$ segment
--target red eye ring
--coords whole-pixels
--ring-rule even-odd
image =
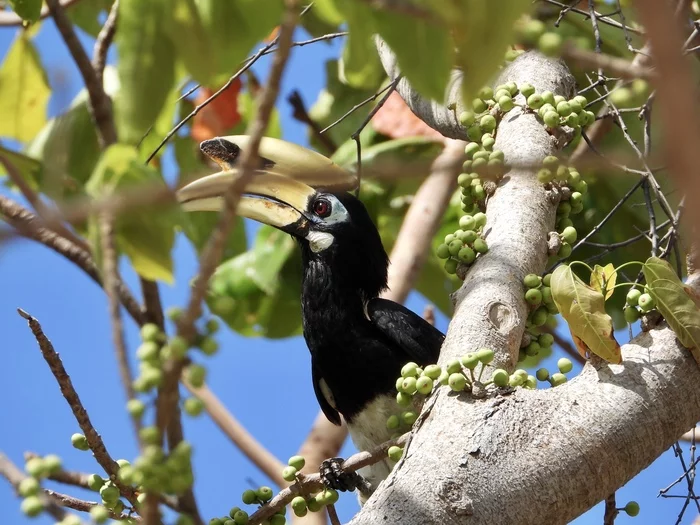
[[[319,199],[314,202],[313,206],[313,210],[316,215],[321,218],[324,218],[329,216],[331,212],[331,206],[330,202],[324,199]]]

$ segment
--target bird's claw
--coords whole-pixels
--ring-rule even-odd
[[[352,471],[345,471],[342,466],[344,459],[337,457],[324,460],[321,464],[320,469],[320,474],[322,482],[328,487],[340,491],[353,491],[359,488],[363,488],[366,482],[362,476],[356,472]]]

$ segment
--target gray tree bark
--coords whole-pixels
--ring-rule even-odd
[[[640,472],[700,419],[700,371],[688,351],[680,346],[673,332],[663,324],[622,347],[624,362],[616,366],[592,359],[577,378],[557,388],[531,391],[520,388],[508,395],[491,391],[480,400],[464,393],[458,395],[445,388],[438,389],[426,406],[430,413],[416,430],[402,460],[352,521],[352,525],[470,524],[475,525],[566,523],[599,502]],[[456,308],[440,358],[441,364],[483,346],[496,350],[495,366],[514,369],[527,315],[522,278],[529,273],[541,273],[545,268],[548,232],[553,230],[558,197],[546,191],[530,169],[513,169],[505,176],[487,205],[489,253],[474,264],[454,299]],[[500,122],[495,147],[504,151],[507,163],[534,165],[564,145],[548,134],[534,116],[515,108]],[[527,52],[503,71],[498,81],[530,82],[539,90],[548,89],[568,97],[572,95],[574,82],[564,64]],[[398,91],[418,116],[447,136],[464,136],[449,109],[424,100],[403,81]],[[388,74],[397,75],[394,58],[381,41],[377,46]],[[452,86],[453,97],[459,94],[459,86]],[[694,277],[688,284],[695,286],[700,280]]]

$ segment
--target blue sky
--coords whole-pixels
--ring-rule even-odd
[[[79,430],[24,321],[14,311],[20,306],[39,319],[60,355],[95,425],[114,458],[132,459],[138,454],[124,406],[124,396],[118,378],[110,335],[106,301],[103,292],[70,263],[39,245],[19,241],[0,246],[0,273],[3,277],[0,298],[0,324],[3,334],[4,371],[0,392],[3,429],[0,433],[0,449],[21,466],[24,451],[59,454],[68,468],[88,472],[99,471],[90,454],[72,449],[69,436]],[[280,340],[246,339],[223,329],[219,339],[222,351],[207,361],[210,387],[242,423],[282,461],[294,454],[306,435],[318,410],[311,386],[308,351],[302,338]],[[196,492],[204,518],[225,514],[230,507],[239,504],[242,490],[269,482],[219,431],[205,415],[197,419],[185,418],[185,434],[195,445]],[[285,139],[306,144],[306,128],[292,119],[285,97],[293,89],[299,89],[309,106],[325,83],[324,60],[338,55],[339,43],[329,46],[321,44],[294,49],[283,84],[279,103]],[[642,504],[642,513],[630,523],[674,523],[683,500],[657,498],[658,490],[674,481],[682,472],[677,459],[669,452],[617,493],[619,502],[636,499]],[[54,90],[49,109],[52,116],[64,110],[81,86],[80,77],[50,20],[35,39]],[[165,306],[185,304],[188,282],[196,271],[196,260],[190,245],[180,237],[175,247],[176,285],[160,286]],[[0,481],[0,523],[18,525],[30,522],[43,525],[53,522],[47,515],[30,521],[19,512],[19,504],[8,484]],[[355,495],[343,495],[338,506],[341,519],[348,520],[357,509]],[[14,29],[1,28],[0,33],[0,56],[4,56],[14,36]],[[600,506],[575,521],[577,525],[602,523]],[[125,322],[130,352],[138,346],[138,333],[130,321]],[[94,500],[94,494],[49,484],[51,488]],[[407,306],[421,312],[426,302],[414,293]],[[125,264],[121,267],[128,284],[136,291],[136,279]],[[269,62],[262,60],[256,71],[263,79]],[[448,321],[440,316],[438,326],[445,331]],[[621,514],[617,523],[625,523],[633,519]],[[352,454],[352,445],[347,445],[341,454]],[[690,511],[683,523],[690,523],[695,514]],[[551,366],[559,356],[555,354],[547,364]]]

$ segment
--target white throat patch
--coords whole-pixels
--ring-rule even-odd
[[[326,249],[331,246],[334,241],[334,237],[331,233],[315,231],[310,231],[306,237],[313,252],[318,253]]]

